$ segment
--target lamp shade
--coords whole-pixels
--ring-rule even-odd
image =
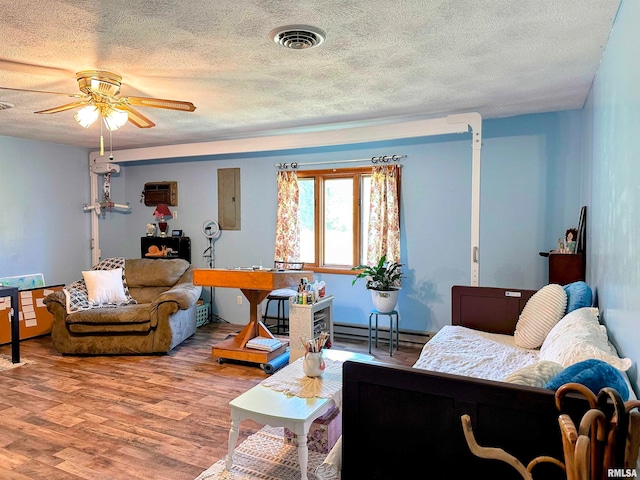
[[[172,214],[167,204],[158,204],[153,214],[156,217],[160,219],[165,218],[163,219],[172,218]]]
[[[96,106],[92,105],[87,105],[78,111],[74,117],[76,120],[82,127],[87,128],[97,119],[99,115],[99,111]]]
[[[105,124],[110,131],[114,131],[118,129],[124,125],[128,120],[128,115],[127,111],[126,111],[111,107],[104,113],[104,120]]]

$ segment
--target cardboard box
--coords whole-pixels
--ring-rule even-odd
[[[308,433],[307,440],[308,450],[311,451],[328,454],[337,441],[341,434],[342,418],[341,413],[335,406],[322,416],[317,418],[311,425]],[[297,436],[286,427],[284,430],[284,444],[297,445]]]

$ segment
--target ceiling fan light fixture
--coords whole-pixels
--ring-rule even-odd
[[[285,48],[294,50],[309,49],[320,45],[326,40],[326,33],[319,28],[307,25],[288,25],[275,28],[269,33],[269,37],[277,44]]]
[[[128,112],[114,107],[109,107],[107,111],[104,114],[104,121],[106,126],[109,131],[114,131],[120,128],[125,125],[128,120]]]
[[[75,119],[82,127],[87,128],[96,121],[99,115],[99,109],[94,105],[88,105],[79,110],[74,116]]]

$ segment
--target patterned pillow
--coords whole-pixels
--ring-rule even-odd
[[[515,384],[532,386],[542,388],[554,377],[564,370],[563,366],[555,362],[549,361],[541,361],[520,369],[505,377],[504,381]]]
[[[115,307],[122,305],[137,304],[136,300],[131,297],[125,277],[125,259],[122,257],[114,257],[108,258],[100,262],[91,268],[91,270],[110,270],[122,268],[122,283],[126,301],[120,303],[96,305],[89,302],[87,287],[84,279],[79,280],[63,288],[63,292],[66,298],[66,305],[67,315],[79,311],[103,307]]]
[[[540,347],[551,329],[563,316],[566,309],[567,299],[566,293],[562,286],[555,284],[549,284],[537,291],[527,302],[518,320],[514,334],[514,338],[516,345],[522,348],[532,349]]]
[[[566,313],[569,313],[579,308],[590,307],[592,303],[592,289],[583,281],[578,281],[566,285],[563,287],[567,295],[567,306]]]

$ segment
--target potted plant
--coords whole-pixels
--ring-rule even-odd
[[[398,293],[400,289],[402,276],[401,271],[402,264],[395,262],[390,263],[386,261],[386,255],[383,255],[377,264],[373,265],[360,265],[351,269],[359,271],[352,283],[353,286],[357,280],[364,278],[366,281],[366,288],[371,290],[372,299],[375,309],[382,313],[388,313],[394,310],[397,303]]]

